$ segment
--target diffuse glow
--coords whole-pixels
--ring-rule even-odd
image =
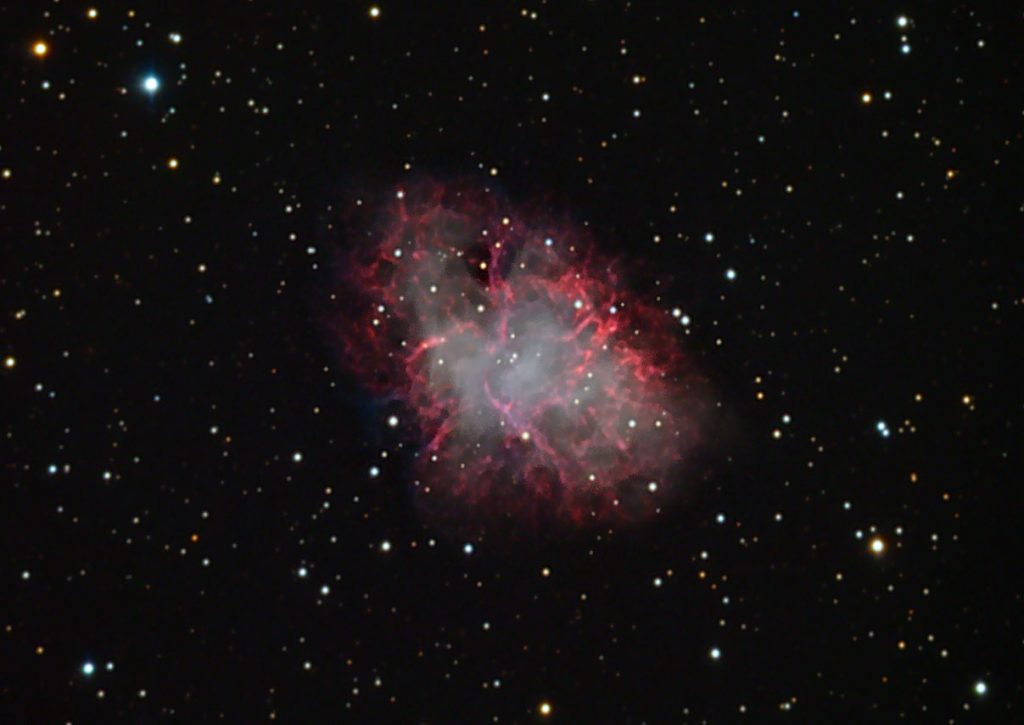
[[[636,521],[654,514],[676,486],[679,469],[699,439],[699,422],[704,405],[701,382],[679,349],[680,327],[668,310],[653,307],[627,290],[615,265],[595,252],[587,235],[537,219],[525,219],[490,191],[428,183],[390,195],[369,247],[358,247],[346,260],[334,329],[341,335],[346,362],[374,392],[404,399],[422,439],[417,462],[417,499],[421,509],[436,518],[465,521],[498,517],[528,527],[536,522]]]

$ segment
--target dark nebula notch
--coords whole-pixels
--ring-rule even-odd
[[[628,290],[613,260],[599,253],[586,231],[536,215],[520,213],[494,190],[428,181],[394,191],[382,204],[363,205],[374,216],[343,259],[335,299],[338,306],[330,327],[340,337],[344,362],[375,395],[398,397],[408,409],[402,419],[417,440],[414,489],[418,509],[433,523],[457,528],[524,533],[553,527],[638,522],[651,518],[686,485],[687,464],[701,440],[707,400],[705,383],[681,349],[681,329],[672,315]]]

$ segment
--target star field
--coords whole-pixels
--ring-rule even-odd
[[[1013,722],[1021,717],[1022,582],[1011,554],[1020,544],[1020,356],[1022,196],[1019,12],[978,2],[953,6],[624,3],[241,3],[204,7],[60,2],[0,7],[5,43],[0,120],[0,390],[4,399],[0,721],[7,722],[892,722]],[[410,213],[427,178],[439,200],[419,216]],[[556,513],[552,491],[572,481],[571,505]],[[550,399],[563,411],[556,427],[543,416]]]

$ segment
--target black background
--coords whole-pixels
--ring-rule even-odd
[[[549,2],[384,2],[376,19],[362,3],[245,3],[98,5],[65,2],[0,5],[4,58],[0,118],[0,350],[3,354],[2,606],[0,708],[5,722],[287,721],[522,722],[545,718],[567,722],[1014,720],[1021,695],[1021,585],[1013,550],[1019,545],[1019,362],[1021,175],[1020,15],[995,15],[989,3],[930,6]],[[345,201],[390,188],[417,174],[489,184],[517,203],[542,203],[588,228],[608,251],[665,273],[671,284],[637,291],[691,316],[679,337],[714,387],[723,421],[679,503],[642,528],[582,531],[515,545],[465,544],[417,520],[403,468],[380,461],[381,450],[400,451],[377,406],[341,369],[329,331],[338,255],[353,239],[337,222]],[[140,86],[150,72],[163,84],[154,95]]]

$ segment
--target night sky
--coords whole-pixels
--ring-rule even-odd
[[[1021,720],[1024,586],[1012,550],[1020,545],[1021,291],[1021,16],[986,3],[904,5],[538,2],[8,3],[0,7],[4,60],[0,81],[0,385],[3,403],[0,719],[4,722],[724,722],[960,722]],[[621,266],[621,277],[591,269],[626,306],[667,322],[688,376],[659,378],[693,428],[656,452],[681,457],[642,516],[563,515],[539,489],[520,480],[516,508],[474,495],[506,485],[488,474],[458,478],[459,493],[422,505],[430,431],[401,385],[379,370],[389,352],[351,295],[354,259],[386,236],[406,189],[460,190],[517,211],[527,227],[559,219],[561,248],[583,246]],[[442,488],[480,461],[467,443],[434,484]],[[531,376],[532,390],[568,389],[564,369]],[[478,208],[472,224],[508,224]],[[680,392],[696,380],[704,391],[697,402]],[[514,455],[495,438],[491,453]]]

